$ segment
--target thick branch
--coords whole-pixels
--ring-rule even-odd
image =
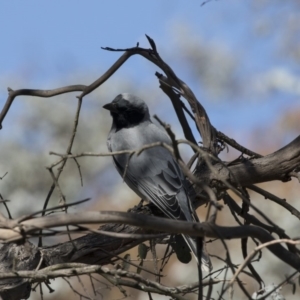
[[[14,230],[4,229],[0,229],[0,235],[6,233],[7,238],[17,237],[22,238],[26,234],[33,234],[41,229],[69,225],[113,222],[115,224],[109,224],[103,225],[100,229],[104,231],[128,233],[137,233],[146,234],[153,233],[153,230],[161,231],[163,227],[165,232],[176,233],[185,233],[191,235],[205,236],[213,238],[221,238],[226,239],[252,237],[259,239],[263,243],[274,241],[274,238],[264,230],[258,227],[252,226],[230,227],[222,227],[209,223],[192,223],[149,216],[150,211],[144,208],[138,213],[104,212],[85,212],[78,214],[66,214],[49,216],[25,221],[21,222],[22,234],[15,231],[20,231],[20,227],[16,227],[14,222],[5,223],[5,227],[11,224],[15,226]],[[139,244],[143,240],[129,239],[119,239],[115,237],[96,234],[89,234],[71,241],[48,247],[38,248],[28,242],[23,250],[22,245],[19,246],[13,243],[7,244],[0,251],[0,264],[2,272],[8,272],[12,270],[32,270],[36,269],[40,260],[40,268],[57,264],[73,262],[92,264],[107,264],[117,255]],[[20,293],[26,293],[30,287],[29,282],[25,279],[21,279],[17,282],[10,280],[1,280],[0,295],[5,297],[5,299],[20,299]],[[287,263],[296,269],[300,269],[300,260],[298,256],[290,252],[280,245],[275,244],[268,247],[278,258]],[[26,256],[25,251],[32,254]],[[6,257],[9,252],[11,257]],[[10,264],[15,263],[14,267]],[[158,212],[154,210],[155,215]],[[10,262],[9,266],[6,262]]]
[[[258,227],[252,226],[225,227],[207,223],[197,223],[173,220],[151,216],[146,216],[132,213],[116,212],[81,212],[83,213],[70,214],[54,215],[27,220],[21,223],[22,234],[18,228],[10,229],[0,229],[0,237],[4,240],[20,239],[25,235],[33,234],[37,231],[41,229],[53,228],[61,226],[82,224],[105,223],[126,224],[146,229],[160,231],[163,227],[165,232],[177,234],[184,234],[203,237],[228,239],[252,237],[256,238],[264,243],[274,240],[274,238],[264,230]],[[280,245],[272,245],[268,249],[279,258],[296,269],[300,269],[300,258],[296,255],[292,254]]]
[[[214,168],[210,168],[202,169],[197,172],[197,178],[206,182],[210,182],[214,180],[218,180],[222,182],[228,181],[232,184],[239,184],[242,186],[247,186],[253,184],[275,180],[286,181],[290,179],[289,174],[292,171],[300,164],[300,136],[299,136],[286,146],[275,152],[261,158],[249,159],[243,159],[232,164],[225,165],[221,163],[214,164]]]

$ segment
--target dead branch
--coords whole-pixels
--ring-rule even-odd
[[[61,226],[73,225],[74,226],[84,224],[99,224],[104,223],[125,224],[154,231],[160,231],[164,227],[164,232],[176,234],[185,234],[193,236],[216,238],[222,237],[224,239],[239,239],[249,237],[257,238],[261,243],[265,243],[275,240],[272,236],[264,230],[258,227],[249,225],[232,227],[219,226],[214,224],[205,222],[201,223],[197,223],[160,218],[152,216],[145,216],[140,214],[120,212],[103,212],[85,212],[73,214],[69,214],[53,215],[41,217],[23,221],[12,229],[0,229],[0,239],[3,241],[17,241],[34,235],[34,233],[42,229],[44,230]],[[280,259],[296,269],[300,268],[300,258],[296,255],[292,254],[282,246],[270,244],[267,248]]]
[[[200,169],[196,171],[197,178],[202,181],[210,183],[214,181],[223,182],[227,181],[234,185],[246,186],[258,183],[266,182],[275,180],[286,181],[290,180],[289,173],[295,169],[300,163],[300,136],[299,136],[287,145],[273,153],[272,153],[261,158],[247,159],[243,157],[232,164],[231,163],[225,164],[221,162],[215,163],[213,168]]]

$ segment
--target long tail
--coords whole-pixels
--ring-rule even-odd
[[[203,243],[202,255],[201,260],[201,267],[203,271],[209,272],[211,271],[213,267],[209,256],[206,249],[205,243]],[[196,243],[193,238],[189,237],[191,236],[182,235],[187,244],[194,256],[198,264],[199,264],[198,258],[197,255],[197,248]]]

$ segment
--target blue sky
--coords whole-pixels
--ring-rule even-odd
[[[145,32],[159,42],[168,41],[168,33],[169,27],[175,20],[189,22],[208,37],[214,37],[220,29],[218,19],[223,19],[224,9],[228,11],[228,17],[232,20],[233,13],[225,1],[214,1],[201,7],[199,1],[150,1],[139,1],[108,1],[104,3],[97,1],[89,1],[85,3],[81,1],[62,1],[58,2],[50,1],[39,1],[15,2],[1,2],[0,18],[1,30],[2,50],[0,61],[2,72],[8,72],[17,71],[20,65],[31,62],[43,69],[47,68],[48,77],[55,73],[65,71],[56,66],[63,60],[71,68],[77,67],[94,68],[96,64],[110,57],[101,53],[100,46],[106,46],[119,47],[132,46],[139,41],[141,46],[148,46],[144,37]],[[234,32],[230,29],[231,25],[227,24],[229,32],[222,30],[224,39],[229,35],[230,39],[234,39],[234,35],[238,35],[241,28]],[[238,5],[236,1],[231,1],[237,6],[242,9],[244,5]]]
[[[107,52],[100,49],[101,46],[120,47],[130,47],[139,42],[141,47],[148,47],[144,34],[150,35],[156,42],[163,57],[176,70],[178,75],[189,84],[199,97],[210,115],[214,125],[219,129],[227,126],[229,130],[237,126],[244,129],[250,130],[256,126],[261,126],[278,116],[281,111],[291,105],[297,105],[299,97],[289,93],[276,93],[263,95],[246,90],[241,94],[212,100],[202,87],[196,82],[180,60],[180,51],[174,42],[176,38],[175,28],[176,24],[186,24],[195,36],[199,35],[204,43],[215,43],[224,46],[238,63],[237,76],[246,83],[271,68],[282,67],[299,73],[299,70],[292,61],[274,51],[283,32],[279,22],[273,22],[277,18],[292,11],[293,3],[269,2],[230,0],[211,1],[202,6],[203,1],[179,1],[175,0],[157,1],[135,1],[18,1],[3,1],[0,5],[0,37],[1,41],[0,72],[0,105],[2,106],[6,98],[6,84],[1,84],[2,78],[9,76],[12,88],[25,88],[14,84],[14,78],[25,77],[29,88],[54,88],[53,83],[61,80],[62,85],[78,83],[65,80],[73,73],[89,74],[94,71],[101,75],[121,54]],[[154,81],[153,71],[158,70],[141,59],[134,58],[114,76],[125,76],[136,82]],[[254,33],[253,26],[266,18],[272,19],[273,32],[259,36]],[[144,76],[140,74],[146,70],[150,72]]]

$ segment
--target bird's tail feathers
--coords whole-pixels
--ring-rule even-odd
[[[202,270],[206,272],[209,272],[213,269],[211,261],[206,249],[205,243],[203,243],[202,255],[201,260],[201,266]],[[198,264],[199,264],[197,253],[197,248],[196,243],[193,238],[189,237],[191,236],[182,235],[187,244],[194,256]]]

